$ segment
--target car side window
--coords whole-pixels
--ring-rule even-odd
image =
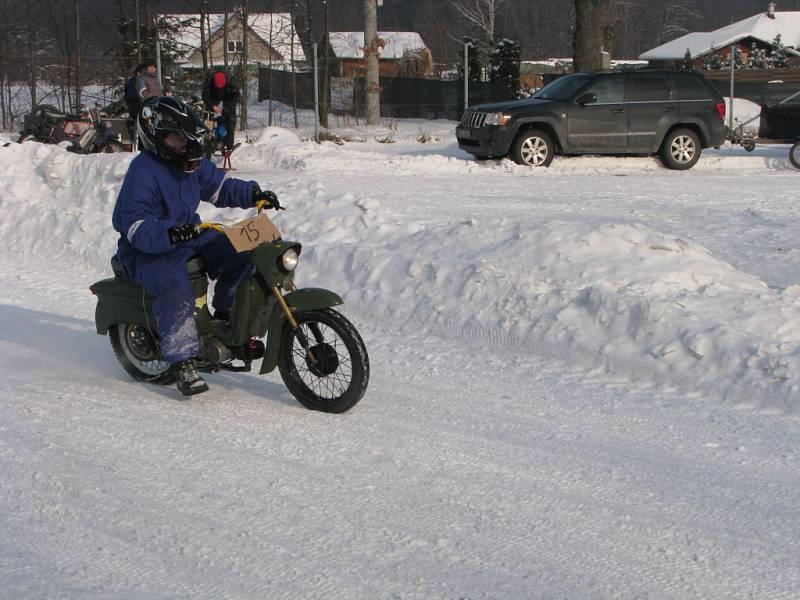
[[[678,98],[683,101],[694,100],[707,100],[712,98],[711,94],[699,80],[687,77],[676,77],[675,81]]]
[[[665,78],[652,76],[653,77],[632,77],[629,81],[629,102],[644,102],[667,101],[671,101],[671,96],[669,87]]]
[[[601,104],[620,103],[624,102],[625,83],[623,77],[601,77],[589,86],[584,92],[596,95],[597,99],[596,103]]]

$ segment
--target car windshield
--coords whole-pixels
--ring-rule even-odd
[[[534,94],[533,98],[539,99],[556,100],[565,100],[569,98],[589,80],[589,76],[578,74],[571,74],[559,78],[549,84]]]

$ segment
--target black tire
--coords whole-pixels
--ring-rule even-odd
[[[684,128],[679,128],[669,132],[662,144],[659,154],[664,166],[673,170],[686,170],[691,168],[697,163],[700,158],[702,148],[700,140],[698,136],[694,131]]]
[[[548,167],[552,162],[555,153],[555,149],[553,141],[549,134],[539,129],[529,129],[519,134],[512,145],[510,155],[511,159],[517,164],[535,167]]]
[[[354,326],[341,314],[330,308],[299,313],[295,316],[299,327],[319,361],[315,364],[307,357],[299,338],[287,321],[283,326],[278,366],[281,376],[288,389],[302,405],[309,409],[332,413],[344,413],[357,404],[365,393],[369,379],[369,360],[364,343]]]
[[[800,141],[794,143],[790,149],[789,154],[789,160],[792,166],[796,169],[800,169]]]
[[[161,355],[157,340],[146,327],[139,325],[112,325],[109,329],[109,337],[113,351],[118,361],[128,374],[138,381],[160,384],[172,383],[174,379],[169,364],[164,361]]]

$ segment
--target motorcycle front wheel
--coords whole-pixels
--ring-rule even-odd
[[[299,327],[294,330],[287,321],[282,330],[278,367],[282,378],[288,389],[302,405],[309,409],[332,413],[344,413],[357,404],[365,393],[369,379],[369,360],[364,343],[354,326],[341,314],[330,308],[299,313],[295,316]]]

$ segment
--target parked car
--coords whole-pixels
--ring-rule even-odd
[[[540,90],[530,99],[471,107],[466,110],[456,132],[460,148],[480,159],[508,156],[517,163],[532,166],[549,166],[555,155],[606,154],[659,155],[666,167],[673,169],[690,169],[699,159],[703,148],[720,146],[727,134],[725,123],[726,105],[720,93],[701,73],[642,69],[633,71],[615,72],[579,73],[562,76]]]

